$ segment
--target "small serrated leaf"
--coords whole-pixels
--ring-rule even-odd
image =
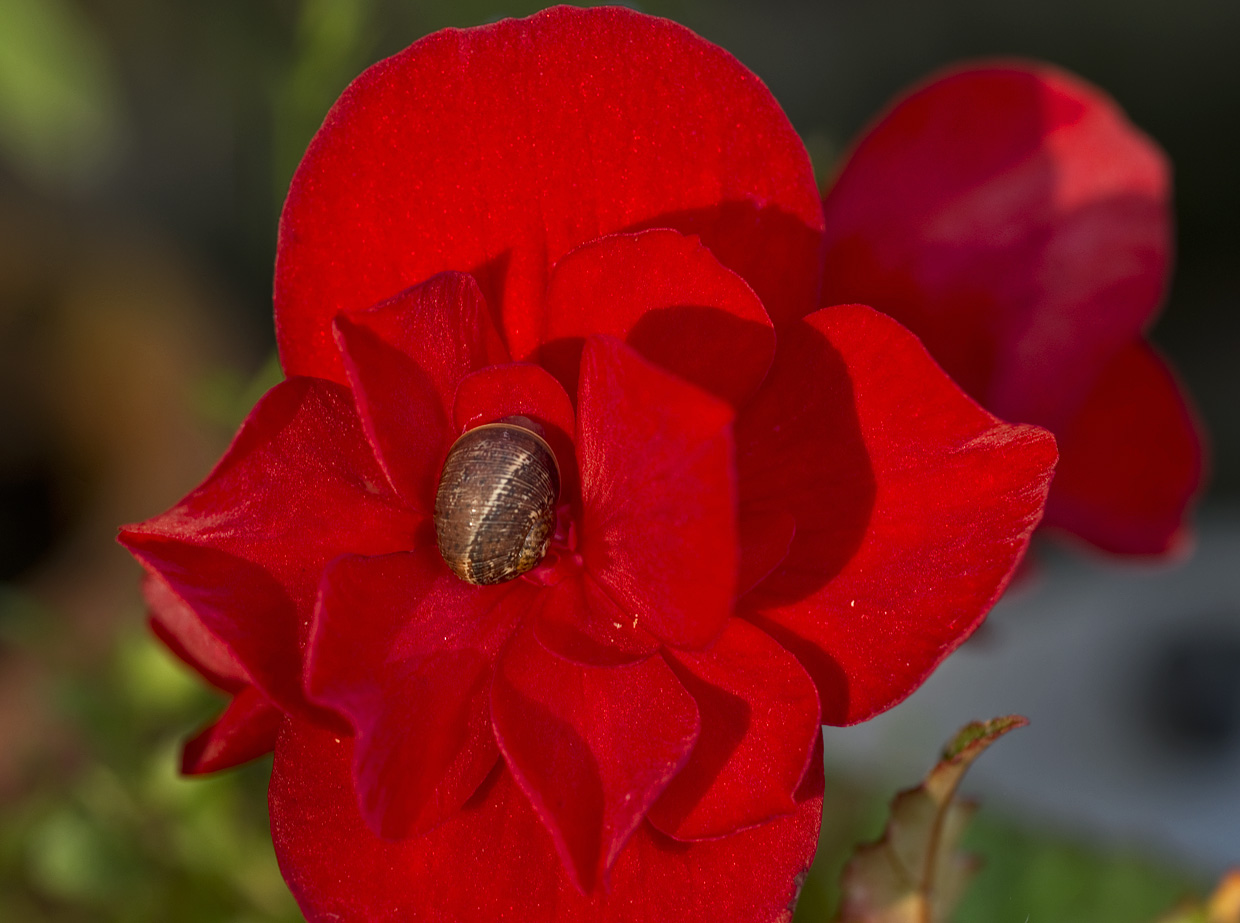
[[[943,750],[941,757],[920,786],[901,792],[892,801],[888,824],[880,841],[859,847],[843,872],[843,900],[838,923],[945,923],[979,865],[975,858],[959,852],[958,844],[976,806],[954,799],[959,783],[974,760],[999,737],[1028,723],[1022,716],[1007,716],[984,722],[973,722],[962,729]]]

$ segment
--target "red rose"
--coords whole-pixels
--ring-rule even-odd
[[[619,9],[554,9],[525,20],[435,34],[362,74],[333,108],[295,176],[281,223],[276,279],[276,328],[287,380],[260,401],[215,472],[171,511],[122,534],[147,571],[153,625],[173,648],[236,698],[222,717],[186,748],[186,771],[207,771],[248,759],[277,740],[271,792],[273,836],[284,874],[307,916],[315,920],[785,920],[816,845],[823,788],[819,724],[864,721],[908,695],[976,626],[1006,584],[1040,517],[1056,452],[1045,430],[1000,422],[964,395],[899,324],[865,306],[816,307],[823,216],[804,148],[766,88],[730,56],[675,24]],[[512,416],[542,435],[557,461],[512,467],[522,485],[561,476],[549,550],[537,567],[508,582],[474,586],[446,567],[435,538],[440,474],[458,435]],[[498,518],[521,518],[503,497]]]
[[[1044,521],[1111,552],[1145,554],[1175,551],[1186,539],[1185,515],[1202,482],[1202,452],[1197,423],[1169,368],[1143,337],[1164,297],[1171,263],[1170,167],[1161,151],[1103,93],[1062,72],[1043,65],[998,64],[949,72],[898,101],[859,141],[824,198],[826,257],[821,305],[859,300],[891,315],[919,336],[938,362],[979,402],[1004,419],[1035,423],[1055,432],[1061,455]]]

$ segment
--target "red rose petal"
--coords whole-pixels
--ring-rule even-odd
[[[390,484],[412,508],[431,516],[441,467],[453,435],[448,427],[458,383],[468,374],[495,361],[506,361],[507,354],[494,329],[474,280],[469,275],[445,273],[372,309],[335,319],[335,329],[346,372],[366,432]]]
[[[192,609],[179,599],[166,582],[149,571],[143,577],[142,592],[149,608],[149,624],[154,634],[179,658],[219,689],[235,693],[248,686],[250,681],[244,667],[224,644],[207,630]]]
[[[649,820],[660,830],[681,840],[720,837],[795,811],[794,795],[804,777],[807,763],[821,737],[818,694],[813,682],[794,657],[759,629],[738,619],[731,619],[722,636],[707,653],[666,651],[665,657],[696,702],[701,716],[701,731],[690,758],[649,811]]]
[[[559,464],[561,483],[561,502],[577,496],[578,488],[576,452],[573,444],[575,416],[571,400],[558,381],[540,366],[524,363],[511,363],[482,369],[462,379],[457,389],[453,413],[453,422],[457,433],[511,416],[526,416],[542,427],[542,436],[551,447]]]
[[[577,663],[601,666],[612,666],[647,659],[659,650],[659,641],[644,630],[609,597],[586,572],[578,569],[542,592],[538,611],[533,626],[535,636],[542,645],[552,652]]]
[[[577,438],[583,497],[581,552],[589,572],[645,630],[673,646],[703,647],[717,636],[732,611],[737,575],[736,495],[730,408],[717,399],[646,362],[618,341],[607,337],[588,338],[583,352]]]
[[[698,239],[669,230],[653,230],[635,234],[614,235],[586,244],[567,255],[556,265],[550,280],[537,358],[557,375],[571,393],[576,393],[581,346],[588,335],[605,334],[624,340],[645,358],[737,406],[764,378],[775,349],[775,333],[760,301],[743,279],[723,266]]]
[[[933,356],[970,393],[1002,418],[1056,427],[1092,382],[1101,364],[1148,323],[1166,288],[1171,248],[1169,168],[1161,151],[1100,91],[1051,67],[1013,64],[963,70],[939,78],[902,99],[863,137],[825,199],[827,249],[821,305],[861,301],[895,317],[920,337]]]
[[[775,361],[759,392],[739,416],[735,426],[739,480],[739,514],[743,529],[741,569],[768,598],[776,591],[784,601],[797,601],[819,589],[846,564],[863,539],[872,512],[875,493],[874,474],[857,415],[856,396],[846,363],[825,337],[804,322],[787,326],[781,331]]]
[[[277,735],[284,718],[283,713],[253,687],[246,687],[235,696],[221,716],[185,744],[182,755],[181,771],[188,775],[206,774],[238,766],[271,751],[275,746]]]
[[[215,686],[234,695],[224,712],[185,744],[182,753],[182,772],[189,774],[210,773],[239,765],[273,749],[282,713],[251,685],[245,669],[228,648],[207,630],[197,616],[173,591],[164,580],[148,572],[143,579],[143,594],[149,606],[149,624],[154,634],[179,658]]]
[[[369,329],[385,342],[413,359],[433,383],[443,410],[450,414],[458,385],[463,377],[483,367],[508,361],[510,357],[496,329],[486,302],[473,276],[458,272],[444,272],[375,306],[348,314],[350,320]]]
[[[570,398],[558,381],[541,367],[527,363],[511,363],[482,369],[462,379],[455,395],[453,418],[455,429],[459,432],[510,416],[519,415],[529,417],[547,428],[554,428],[570,438],[575,429],[574,412]]]
[[[806,150],[767,88],[730,55],[674,23],[618,8],[587,10],[558,7],[526,19],[434,34],[361,74],[333,107],[295,174],[281,219],[275,285],[277,336],[285,371],[344,380],[329,325],[337,313],[367,307],[447,269],[475,273],[492,307],[502,313],[508,346],[519,357],[534,349],[549,269],[572,249],[603,235],[642,228],[671,227],[699,235],[724,265],[743,276],[776,319],[801,314],[817,290],[821,210]]]
[[[529,605],[533,588],[520,581],[489,587],[474,587],[451,575],[432,550],[367,558],[348,556],[337,559],[326,571],[307,658],[305,687],[313,700],[340,712],[356,730],[356,777],[361,809],[373,831],[393,840],[426,831],[460,808],[490,771],[499,755],[490,723],[489,692],[496,655]]]
[[[273,840],[283,873],[308,920],[398,920],[413,923],[493,923],[498,920],[547,923],[659,923],[675,921],[726,921],[730,923],[770,923],[787,920],[818,841],[823,787],[821,744],[797,796],[797,813],[726,838],[691,844],[674,841],[642,823],[623,849],[610,876],[610,889],[582,897],[567,878],[548,833],[507,770],[500,766],[463,810],[427,835],[394,843],[374,836],[359,815],[352,789],[351,740],[338,740],[302,722],[288,722],[278,744],[270,792]]]
[[[365,431],[390,486],[408,506],[425,516],[433,515],[435,497],[443,461],[451,444],[452,436],[447,417],[429,378],[410,357],[386,344],[367,329],[342,316],[335,321],[335,332]]]
[[[255,407],[224,458],[202,484],[168,512],[123,531],[119,539],[149,571],[159,576],[243,666],[251,681],[281,708],[307,710],[301,686],[301,641],[313,614],[319,577],[327,561],[344,552],[375,554],[412,547],[419,522],[387,489],[385,480],[365,439],[348,391],[322,380],[296,379],[277,385]]]
[[[737,595],[742,596],[759,584],[785,560],[794,540],[796,531],[796,518],[792,513],[784,511],[763,512],[745,508],[742,501],[739,530],[741,557]]]
[[[1046,524],[1066,529],[1107,551],[1134,554],[1160,554],[1180,548],[1187,540],[1183,523],[1187,508],[1199,491],[1203,476],[1203,452],[1195,416],[1170,370],[1158,355],[1145,343],[1133,343],[1110,362],[1083,405],[1059,436],[1060,460],[1047,505]]]
[[[492,716],[497,740],[510,769],[550,832],[572,881],[587,895],[598,886],[655,799],[686,760],[698,733],[698,714],[694,702],[662,659],[655,656],[641,663],[611,667],[586,666],[566,661],[542,647],[528,630],[517,634],[501,654],[492,689]]]
[[[799,658],[818,686],[824,721],[840,725],[864,720],[907,696],[978,624],[1005,587],[1040,518],[1056,456],[1052,436],[1033,426],[1003,424],[968,399],[932,361],[914,337],[892,320],[863,306],[840,306],[811,314],[801,332],[804,343],[788,357],[820,362],[786,378],[772,373],[771,386],[800,378],[806,386],[782,395],[788,408],[828,406],[818,389],[830,388],[855,417],[832,455],[863,451],[869,472],[856,460],[826,469],[819,483],[826,496],[847,499],[853,488],[871,492],[869,515],[852,521],[855,511],[842,507],[841,528],[833,534],[830,521],[806,534],[801,517],[788,561],[747,597],[757,623]],[[743,419],[737,429],[742,455],[763,451],[762,427]],[[814,554],[820,558],[822,571],[813,573]],[[831,508],[826,502],[815,510],[815,518]],[[767,405],[778,405],[777,396],[766,395]],[[865,474],[868,484],[846,479]],[[794,426],[810,426],[804,415]]]

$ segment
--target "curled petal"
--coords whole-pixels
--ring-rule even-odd
[[[894,704],[916,689],[934,667],[975,629],[1008,582],[1040,518],[1056,457],[1054,439],[1038,427],[1002,423],[976,405],[937,367],[914,337],[892,320],[864,306],[842,306],[819,311],[807,318],[804,332],[816,347],[799,351],[804,358],[834,354],[833,364],[848,374],[839,397],[855,409],[854,433],[867,457],[873,500],[860,537],[842,532],[846,547],[833,544],[829,525],[806,540],[799,527],[788,560],[745,598],[753,619],[800,659],[818,686],[824,722],[835,724],[859,722]],[[822,549],[831,576],[813,574],[812,561],[797,553],[802,540]],[[823,489],[846,496],[851,483],[831,484],[829,475]],[[805,368],[806,382],[814,378],[814,368]],[[835,371],[818,381],[832,382]]]
[[[394,842],[378,838],[361,819],[352,790],[350,739],[338,740],[302,722],[289,721],[278,743],[270,793],[273,839],[281,869],[305,915],[311,920],[354,920],[483,923],[506,919],[552,923],[656,923],[663,920],[716,920],[731,923],[770,923],[787,920],[819,838],[823,787],[821,744],[796,796],[796,813],[723,839],[697,843],[676,842],[642,823],[612,868],[609,890],[580,895],[556,858],[551,838],[510,773],[501,765],[460,812],[425,836]]]
[[[485,300],[474,277],[461,272],[444,272],[372,307],[345,315],[356,324],[367,329],[386,344],[414,360],[425,373],[439,398],[438,404],[449,415],[457,387],[462,378],[478,369],[509,360],[509,355],[496,329]]]
[[[656,802],[648,815],[655,827],[677,839],[688,840],[723,836],[796,811],[795,795],[821,737],[816,686],[796,659],[762,631],[739,619],[732,619],[716,644],[707,652],[666,651],[665,657],[696,702],[701,718],[701,732],[688,762]]]
[[[537,358],[558,376],[570,392],[576,393],[581,348],[585,337],[602,333],[625,341],[645,358],[734,405],[740,404],[765,376],[775,349],[775,333],[760,301],[743,279],[723,266],[698,239],[665,229],[605,237],[576,249],[557,264],[550,281]]]
[[[236,695],[222,714],[185,744],[182,755],[181,771],[188,775],[206,774],[234,767],[273,750],[284,714],[254,687],[248,685]]]
[[[472,587],[450,573],[431,549],[367,558],[348,556],[337,559],[326,571],[307,657],[306,688],[313,700],[344,715],[355,730],[356,779],[361,810],[371,828],[383,837],[396,839],[425,832],[459,809],[492,769],[499,754],[491,731],[489,695],[496,655],[530,603],[531,587],[521,581],[490,587]]]
[[[1057,428],[1089,386],[1101,365],[1150,321],[1165,291],[1171,255],[1170,170],[1163,154],[1101,91],[1046,65],[1000,64],[952,72],[918,89],[898,103],[864,135],[825,198],[826,254],[821,305],[862,301],[894,317],[918,335],[932,355],[965,390],[1002,418]]]
[[[194,612],[200,622],[241,664],[252,683],[281,708],[310,714],[301,686],[301,646],[313,613],[319,578],[327,562],[343,552],[377,554],[413,546],[420,522],[390,491],[366,440],[348,391],[336,385],[315,379],[294,379],[276,386],[257,404],[225,456],[204,483],[166,513],[122,531],[120,541]]]
[[[149,620],[152,631],[177,656],[215,686],[234,695],[223,713],[184,744],[182,752],[182,772],[189,775],[213,772],[237,766],[272,750],[282,713],[252,685],[244,667],[228,648],[205,627],[195,612],[180,599],[163,579],[148,571],[143,580],[143,594],[149,606]]]
[[[546,427],[554,428],[569,438],[575,432],[574,413],[570,398],[558,381],[539,366],[526,363],[513,363],[488,367],[462,379],[455,395],[453,419],[457,432],[513,415],[527,416]]]
[[[492,718],[500,747],[509,768],[551,834],[569,877],[585,895],[595,890],[653,802],[683,764],[698,734],[698,714],[694,702],[664,661],[656,656],[632,665],[601,667],[574,664],[549,652],[527,631],[517,634],[501,655],[492,690]]]
[[[453,435],[448,427],[458,383],[471,372],[507,357],[472,276],[446,272],[372,309],[335,319],[335,334],[344,362],[344,367],[367,436],[392,488],[412,507],[427,516],[432,513],[440,469]]]
[[[195,612],[178,597],[164,580],[153,573],[148,572],[143,576],[142,593],[148,605],[149,623],[154,634],[179,658],[219,689],[235,693],[249,685],[250,681],[245,669],[229,649],[205,627]]]
[[[605,336],[588,339],[583,353],[577,439],[582,482],[583,504],[581,551],[587,569],[641,627],[670,645],[702,648],[717,636],[732,611],[738,564],[731,410],[726,404],[645,361],[618,341]]]
[[[286,373],[344,379],[328,328],[336,314],[370,306],[447,269],[475,274],[490,305],[502,314],[505,337],[514,356],[526,356],[535,347],[548,272],[565,254],[589,240],[620,231],[663,226],[698,235],[723,263],[750,283],[774,318],[794,316],[817,290],[821,209],[805,148],[766,87],[730,55],[674,23],[618,8],[587,10],[558,7],[525,19],[436,33],[366,71],[350,85],[326,118],[293,179],[281,219],[275,283],[277,338]]]
[[[541,434],[553,450],[560,469],[561,499],[577,497],[578,487],[576,452],[573,442],[575,430],[575,414],[570,398],[558,381],[541,367],[527,363],[507,363],[482,369],[462,379],[457,389],[453,412],[454,430],[459,433],[482,424],[495,422],[509,416],[526,416],[543,428]]]
[[[1202,483],[1204,463],[1199,426],[1173,374],[1157,354],[1145,343],[1132,343],[1108,364],[1083,404],[1059,435],[1060,459],[1046,511],[1046,524],[1067,530],[1108,551],[1132,554],[1162,554],[1182,547],[1186,541],[1184,518]]]

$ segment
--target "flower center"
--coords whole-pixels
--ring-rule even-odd
[[[546,554],[556,528],[556,508],[560,485],[559,465],[550,447],[538,432],[538,424],[525,417],[508,417],[496,423],[480,426],[461,435],[451,448],[445,461],[436,497],[434,519],[439,551],[450,569],[463,580],[478,585],[496,584],[515,578],[537,566]]]

